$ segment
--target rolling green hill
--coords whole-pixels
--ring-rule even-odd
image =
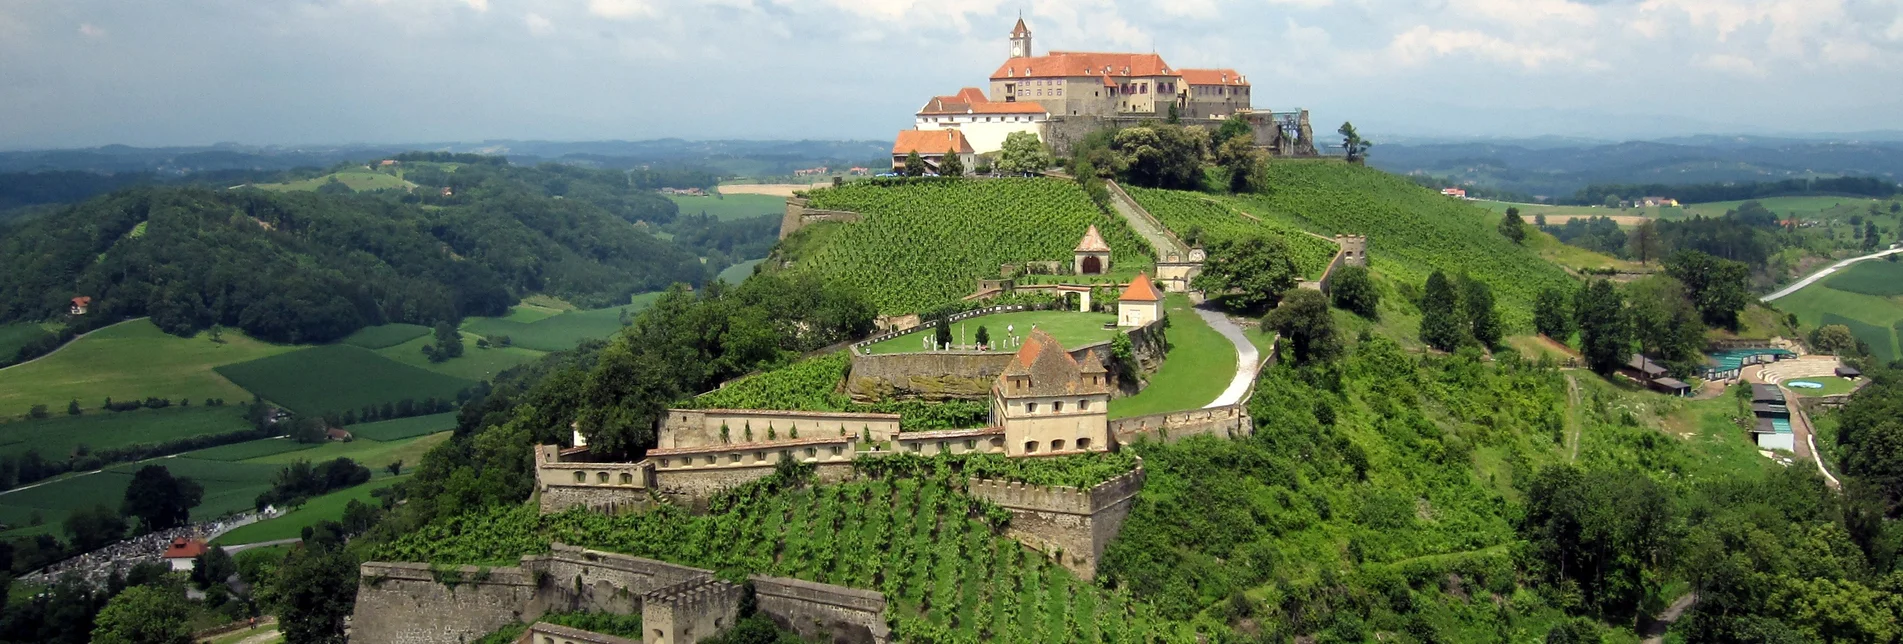
[[[1529,327],[1534,299],[1543,288],[1572,286],[1566,273],[1531,249],[1513,243],[1496,232],[1498,218],[1490,212],[1438,194],[1395,175],[1360,166],[1328,161],[1282,161],[1268,163],[1269,191],[1261,195],[1213,197],[1257,217],[1289,224],[1322,234],[1367,234],[1368,252],[1373,268],[1403,282],[1422,285],[1431,272],[1465,273],[1492,286],[1504,321],[1511,327]]]
[[[1113,267],[1130,268],[1151,264],[1150,250],[1122,220],[1103,213],[1074,182],[1056,179],[864,181],[810,192],[812,208],[855,211],[865,216],[859,222],[821,224],[804,228],[780,247],[796,262],[793,270],[813,273],[830,282],[860,288],[884,314],[915,313],[948,303],[973,293],[976,279],[998,276],[1000,264],[1042,260],[1071,261],[1073,250],[1089,225],[1097,225],[1113,252]]]
[[[1847,326],[1855,337],[1869,345],[1873,355],[1886,362],[1903,354],[1899,349],[1895,330],[1903,325],[1903,290],[1898,289],[1896,278],[1903,275],[1903,265],[1879,260],[1861,262],[1777,300],[1775,304],[1779,310],[1795,315],[1806,329],[1835,324]]]
[[[64,410],[69,400],[78,399],[83,407],[99,408],[106,396],[121,400],[155,397],[175,399],[188,397],[199,403],[206,398],[222,398],[233,404],[250,401],[247,391],[213,371],[214,367],[289,352],[297,347],[266,344],[229,329],[222,334],[222,342],[213,342],[205,332],[186,339],[165,333],[143,318],[102,329],[71,343],[41,360],[0,371],[0,415],[15,416],[26,413],[32,405],[44,404],[57,413]]]
[[[218,373],[264,398],[301,414],[341,413],[374,404],[392,403],[405,399],[421,401],[427,398],[454,399],[459,391],[474,385],[474,381],[444,375],[394,361],[355,345],[337,344],[312,347],[261,359],[219,367]]]
[[[468,318],[461,327],[464,332],[488,337],[493,343],[506,336],[514,347],[539,351],[559,351],[573,349],[583,341],[608,339],[621,329],[623,313],[631,315],[646,308],[659,298],[660,292],[636,294],[628,305],[588,310],[565,309],[526,303],[512,307],[507,316]]]
[[[196,403],[189,407],[173,407],[115,412],[89,408],[77,416],[67,415],[63,406],[49,418],[0,424],[0,455],[13,456],[33,451],[50,460],[63,460],[83,446],[93,451],[143,444],[161,443],[178,439],[250,430],[242,404],[209,407]]]

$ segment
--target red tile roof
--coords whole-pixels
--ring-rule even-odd
[[[1028,334],[1018,352],[1000,376],[994,390],[1008,397],[1089,394],[1108,394],[1108,382],[1100,378],[1095,386],[1086,382],[1082,376],[1087,369],[1068,353],[1057,340],[1041,329],[1034,329]],[[1013,391],[1007,384],[1011,378],[1029,377],[1029,389]],[[1096,369],[1088,369],[1093,372],[1101,372],[1101,365]]]
[[[1040,104],[1033,102],[990,102],[968,103],[947,102],[943,100],[948,97],[936,97],[917,113],[921,115],[997,114],[1046,114],[1047,110]]]
[[[83,307],[89,305],[92,300],[92,298],[88,296],[72,297],[72,304]]]
[[[194,558],[206,551],[206,543],[201,540],[180,537],[175,539],[167,546],[162,558],[169,559]]]
[[[1119,301],[1148,302],[1161,301],[1163,297],[1146,274],[1139,273],[1119,297]]]
[[[1183,79],[1182,83],[1190,85],[1215,85],[1248,86],[1249,84],[1243,76],[1234,70],[1226,68],[1222,69],[1177,69]]]
[[[893,154],[898,155],[908,154],[915,151],[922,155],[943,155],[949,152],[961,154],[969,154],[975,151],[959,130],[905,130],[898,133],[893,149]]]
[[[1047,56],[1010,58],[990,76],[993,81],[1014,78],[1046,78],[1088,76],[1177,76],[1159,54],[1071,52],[1050,52]]]

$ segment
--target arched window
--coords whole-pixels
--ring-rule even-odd
[[[620,480],[622,485],[632,485],[634,482],[633,474],[624,472],[620,474]]]
[[[1079,411],[1089,411],[1089,399],[1080,399],[1078,402],[1078,407]],[[1097,384],[1096,380],[1097,378],[1093,374],[1092,379],[1092,385]]]
[[[585,472],[577,471],[574,473],[575,483],[586,483],[586,476]]]
[[[1076,441],[1076,448],[1080,450],[1089,450],[1091,441],[1089,438],[1078,438]]]
[[[1037,441],[1026,441],[1024,448],[1025,453],[1033,453],[1037,451],[1038,447]]]
[[[597,481],[600,483],[605,484],[609,482],[609,474],[606,472],[597,472]]]
[[[1053,404],[1053,413],[1063,413],[1063,405],[1062,401],[1054,401]]]
[[[1064,449],[1065,441],[1061,439],[1051,441],[1051,451],[1061,451]]]

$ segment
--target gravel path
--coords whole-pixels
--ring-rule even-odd
[[[1221,312],[1197,307],[1195,313],[1235,345],[1238,356],[1236,372],[1230,384],[1216,400],[1205,406],[1205,409],[1232,405],[1241,402],[1248,393],[1257,373],[1259,358],[1257,349],[1240,328]]]

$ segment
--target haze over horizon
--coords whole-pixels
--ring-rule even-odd
[[[267,3],[203,0],[155,3],[90,0],[0,0],[0,148],[372,142],[651,139],[889,139],[929,97],[980,84],[1006,57],[1006,33],[1021,10],[1038,49],[1155,51],[1177,67],[1223,66],[1250,76],[1257,108],[1309,108],[1319,133],[1350,119],[1372,137],[1569,136],[1618,140],[1704,133],[1779,134],[1903,130],[1903,92],[1889,82],[1903,72],[1903,4],[1876,0],[1444,0],[1421,4],[1386,0],[1109,0],[922,2],[911,0],[557,0],[303,0]]]

